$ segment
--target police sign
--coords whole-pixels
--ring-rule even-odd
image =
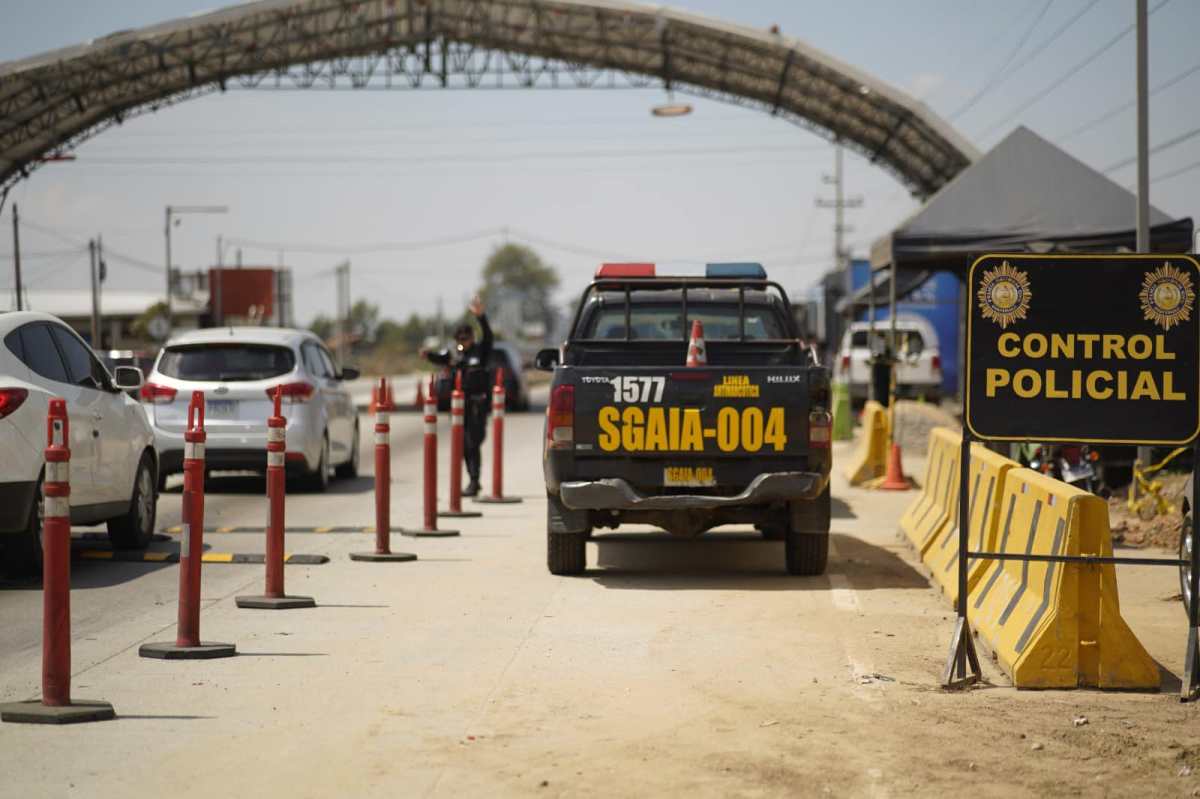
[[[967,372],[965,422],[972,435],[981,439],[1177,445],[1191,442],[1200,430],[1200,327],[1196,302],[1200,284],[1200,264],[1188,255],[985,255],[973,263],[968,278]]]

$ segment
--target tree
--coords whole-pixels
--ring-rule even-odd
[[[310,330],[321,339],[325,341],[329,340],[333,335],[335,331],[335,321],[323,315],[318,315],[310,325]]]
[[[497,299],[498,295],[517,294],[522,300],[522,321],[539,321],[548,329],[552,328],[555,313],[551,296],[559,284],[559,277],[554,267],[546,264],[536,252],[527,246],[509,243],[494,249],[485,263],[482,272],[483,285],[478,293],[486,304]]]

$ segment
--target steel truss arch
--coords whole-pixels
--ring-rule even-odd
[[[264,0],[115,35],[0,66],[0,193],[38,167],[46,155],[61,152],[126,119],[205,94],[229,89],[566,88],[665,88],[762,110],[844,144],[891,172],[917,197],[928,197],[978,156],[976,149],[923,104],[797,40],[688,13],[613,0]]]

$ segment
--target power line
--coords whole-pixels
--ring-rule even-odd
[[[1134,30],[1135,24],[1130,24],[1123,29],[1115,36],[1072,67],[1065,73],[1011,111],[1004,115],[994,124],[986,129],[978,138],[984,139],[988,137],[1001,127],[1009,123],[1020,114],[1046,97],[1120,42]],[[1161,0],[1148,12],[1151,16],[1166,5],[1171,0]]]
[[[1129,100],[1082,124],[1057,139],[1060,144],[1099,125],[1132,108],[1136,105],[1136,98]],[[1195,73],[1200,72],[1200,64],[1197,64],[1153,87],[1148,91],[1148,96],[1152,97],[1176,84]]]
[[[1024,46],[1053,3],[1053,0],[1046,0],[1041,10],[1034,18],[1007,57],[986,81],[982,87],[957,110],[948,116],[952,120],[956,119],[972,107],[986,94],[999,83],[1007,71],[1013,60]]]
[[[389,252],[399,252],[420,250],[466,243],[503,234],[503,228],[492,228],[459,235],[433,239],[401,242],[378,242],[365,245],[341,245],[322,243],[295,243],[271,242],[233,237],[226,237],[225,242],[231,245],[278,252],[279,251],[309,254],[359,255]]]
[[[1196,161],[1153,177],[1151,182],[1156,183],[1168,180],[1179,176],[1196,169],[1200,168],[1200,161]],[[1129,188],[1133,188],[1132,183]]]
[[[1149,149],[1149,153],[1153,154],[1170,148],[1197,136],[1200,135],[1200,128],[1195,128],[1158,144]],[[1137,159],[1135,155],[1114,163],[1102,171],[1106,174],[1108,174],[1135,163]]]

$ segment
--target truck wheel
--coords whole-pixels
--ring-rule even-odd
[[[831,510],[830,490],[828,485],[815,500],[792,503],[785,545],[786,568],[789,574],[801,576],[817,576],[825,573],[827,567]]]
[[[577,575],[583,573],[586,567],[586,542],[591,529],[586,522],[586,512],[566,508],[557,495],[547,492],[547,562],[550,573],[557,575]]]

